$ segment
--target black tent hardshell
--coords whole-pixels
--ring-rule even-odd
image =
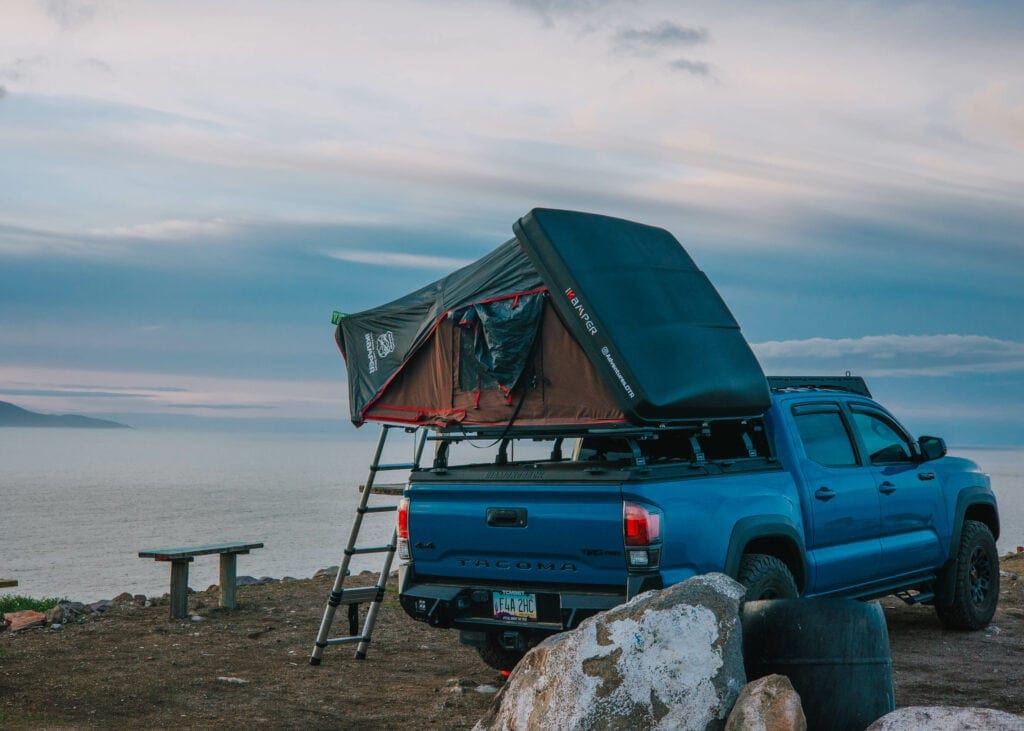
[[[357,426],[367,420],[470,430],[540,426],[562,427],[625,424],[641,426],[760,415],[769,405],[766,379],[731,313],[709,280],[672,235],[663,229],[601,215],[550,209],[533,209],[513,225],[515,237],[481,259],[389,304],[341,318],[335,337],[348,366],[351,419]]]

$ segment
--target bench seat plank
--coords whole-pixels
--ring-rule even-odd
[[[11,579],[0,579],[0,588],[17,587],[19,581]]]
[[[170,561],[211,554],[229,554],[246,553],[251,550],[264,547],[262,542],[253,543],[231,542],[233,543],[212,544],[140,551],[138,555],[142,558],[153,558],[160,561]]]

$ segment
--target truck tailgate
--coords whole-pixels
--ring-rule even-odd
[[[406,494],[410,497],[409,540],[416,576],[463,581],[532,584],[555,582],[582,585],[623,585],[627,576],[623,542],[621,485],[608,483],[565,484],[483,483],[440,484],[434,482],[424,485],[412,484]]]

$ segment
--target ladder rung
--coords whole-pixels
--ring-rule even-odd
[[[406,487],[405,483],[390,483],[386,484],[373,484],[371,492],[374,494],[397,495],[402,495]],[[365,489],[365,484],[360,484],[357,489],[361,494]]]
[[[379,590],[375,585],[368,587],[360,587],[341,590],[340,604],[350,604],[376,601]]]
[[[411,470],[417,466],[413,463],[393,463],[389,464],[379,464],[370,468],[374,471],[403,470]]]
[[[392,552],[395,550],[395,546],[389,545],[360,548],[345,549],[345,553],[349,555],[358,555],[375,553]]]
[[[393,512],[397,510],[397,506],[390,505],[392,506],[382,506],[366,507],[362,509],[362,512],[367,513],[372,513]]]
[[[325,641],[327,645],[336,645],[357,643],[365,640],[370,641],[365,636],[360,635],[358,636],[351,636],[334,638],[330,638]]]

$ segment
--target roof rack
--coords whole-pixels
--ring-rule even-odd
[[[767,376],[769,386],[772,391],[803,389],[818,390],[837,390],[849,392],[871,398],[871,394],[863,378],[859,376],[847,375],[843,376]]]
[[[642,426],[629,423],[601,425],[555,425],[501,426],[476,426],[454,425],[446,429],[427,427],[432,434],[427,436],[428,441],[464,441],[502,439],[530,439],[541,440],[595,436],[649,439],[656,439],[660,433],[672,431],[691,431],[705,429],[718,422],[737,422],[763,419],[763,414],[755,413],[747,416],[716,417]]]

